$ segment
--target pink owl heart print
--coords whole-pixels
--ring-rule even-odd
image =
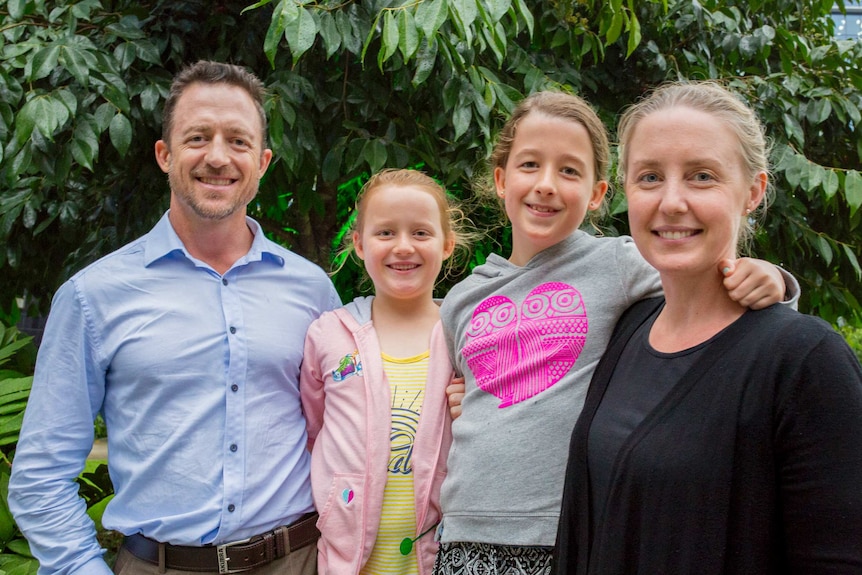
[[[462,353],[476,379],[478,387],[500,399],[500,408],[508,407],[537,395],[556,384],[573,366],[583,349],[588,331],[588,319],[580,292],[568,284],[557,282],[540,284],[530,292],[521,305],[520,313],[514,301],[504,296],[493,296],[483,301],[474,311]]]

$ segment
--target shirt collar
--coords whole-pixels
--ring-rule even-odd
[[[194,259],[186,250],[183,244],[170,223],[168,210],[148,234],[145,251],[145,266],[150,266],[153,262],[172,255],[180,255],[194,261]],[[273,250],[273,244],[265,236],[259,223],[250,217],[246,216],[246,222],[254,237],[253,242],[247,254],[238,260],[234,265],[244,265],[251,262],[269,260],[280,266],[284,266],[284,259],[280,254]]]

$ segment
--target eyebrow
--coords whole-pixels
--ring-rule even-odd
[[[565,161],[576,164],[581,168],[585,168],[591,164],[585,161],[578,155],[565,152],[561,155]],[[517,158],[523,155],[542,155],[537,148],[523,148],[511,156]]]
[[[213,132],[215,128],[210,124],[195,124],[189,126],[180,132],[180,135],[186,135],[192,133],[203,133],[207,134]],[[247,129],[239,125],[229,125],[224,129],[228,134],[237,135],[250,140],[254,139],[254,135]]]
[[[698,157],[684,162],[683,166],[687,168],[698,166],[707,166],[709,167],[717,165],[722,166],[726,165],[726,162],[718,158],[704,156],[706,157]],[[643,169],[644,168],[652,168],[659,167],[665,163],[663,160],[661,160],[650,158],[644,159],[631,159],[630,163],[632,167]]]

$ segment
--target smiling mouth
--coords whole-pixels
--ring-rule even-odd
[[[529,208],[537,212],[544,213],[554,213],[558,211],[557,209],[546,206],[537,205],[533,204],[527,204]]]
[[[409,271],[417,268],[420,266],[417,264],[389,264],[388,267],[397,271]]]
[[[198,177],[198,180],[203,183],[209,185],[224,186],[231,185],[235,180],[231,178],[204,177],[203,177]]]
[[[687,230],[685,231],[659,231],[653,232],[658,236],[663,239],[673,240],[677,240],[682,239],[693,236],[701,232],[694,230]]]

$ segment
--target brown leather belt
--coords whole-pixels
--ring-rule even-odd
[[[214,572],[225,574],[244,572],[269,563],[316,541],[320,535],[316,525],[318,513],[308,513],[289,526],[282,526],[263,534],[244,540],[232,542],[221,545],[200,547],[171,545],[158,542],[138,534],[125,537],[123,547],[136,557],[160,567],[160,572],[164,572],[165,568],[197,572]]]

